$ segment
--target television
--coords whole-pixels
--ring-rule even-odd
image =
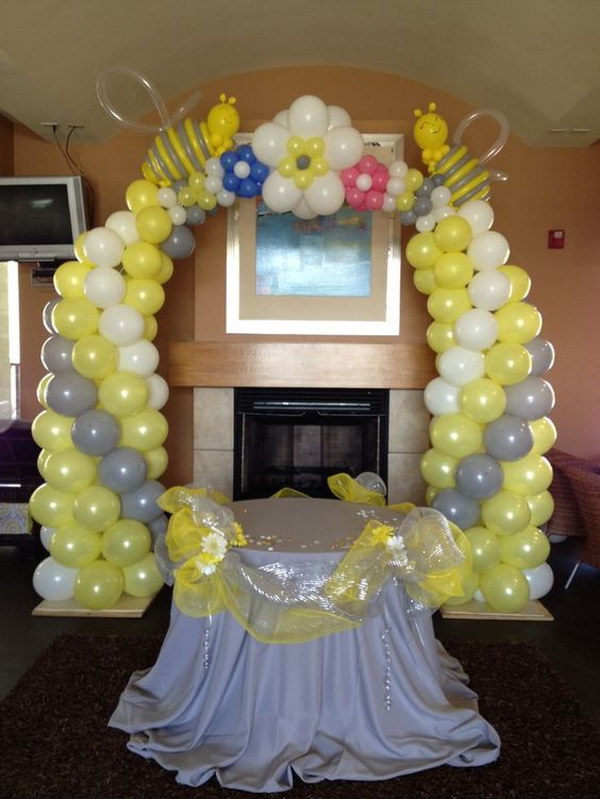
[[[79,176],[15,177],[0,177],[0,262],[11,260],[22,262],[60,262],[74,259],[74,240],[87,229],[88,218],[83,179]]]

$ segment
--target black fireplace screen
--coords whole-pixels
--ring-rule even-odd
[[[389,392],[385,390],[323,389],[240,389],[234,392],[234,500],[268,497],[283,487],[291,487],[315,497],[332,497],[327,485],[327,476],[341,472],[356,476],[364,471],[375,472],[387,481],[388,417]]]

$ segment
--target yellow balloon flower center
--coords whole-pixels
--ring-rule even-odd
[[[312,183],[315,177],[324,176],[329,170],[329,164],[324,157],[325,143],[321,137],[312,137],[306,140],[298,136],[291,136],[287,143],[287,155],[281,159],[278,165],[278,172],[285,178],[293,179],[296,186],[300,189],[307,189]]]

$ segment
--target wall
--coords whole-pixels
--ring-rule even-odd
[[[496,216],[495,228],[506,235],[512,247],[511,261],[527,269],[534,283],[530,299],[544,314],[544,335],[555,343],[558,361],[550,377],[558,395],[553,417],[559,429],[558,447],[582,456],[600,453],[600,426],[597,422],[600,388],[594,356],[598,343],[596,299],[600,294],[600,234],[596,220],[600,179],[600,147],[577,149],[532,149],[512,137],[494,165],[510,174],[508,184],[495,184],[492,202]],[[270,118],[303,93],[317,94],[327,102],[346,107],[360,131],[377,130],[383,123],[396,130],[411,130],[414,109],[435,100],[451,131],[472,108],[455,98],[424,85],[388,74],[338,67],[282,68],[232,76],[201,87],[204,93],[198,116],[203,116],[222,90],[237,96],[244,129],[252,129],[254,122]],[[167,302],[159,315],[159,346],[164,353],[167,340],[224,340],[224,296],[225,212],[197,231],[198,247],[192,262],[178,263],[175,277],[169,285]],[[80,160],[96,191],[95,224],[101,224],[108,214],[124,206],[123,196],[127,184],[136,177],[149,140],[125,131],[103,145],[73,146],[72,151]],[[171,419],[169,446],[175,463],[172,475],[177,482],[191,473],[192,392],[178,389],[168,412]],[[64,172],[66,168],[56,147],[41,140],[19,127],[13,142],[16,174],[48,174]],[[403,267],[401,340],[422,340],[428,321],[424,298],[413,289],[410,267]],[[43,372],[37,353],[45,335],[39,328],[24,331],[29,344],[23,358],[24,415],[31,418],[37,411],[32,393]],[[470,128],[465,138],[474,153],[482,153],[496,135],[492,124]],[[22,319],[38,319],[44,301],[39,290],[23,287]],[[566,228],[566,249],[551,251],[545,248],[548,228]],[[409,140],[406,153],[408,162],[420,167],[416,149]],[[194,305],[198,322],[194,331]]]

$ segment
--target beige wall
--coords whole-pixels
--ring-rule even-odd
[[[494,165],[510,174],[508,184],[495,184],[492,202],[496,216],[495,228],[506,235],[511,245],[511,261],[527,269],[534,283],[530,298],[544,314],[544,335],[555,343],[558,361],[551,375],[558,399],[553,417],[559,429],[558,447],[583,456],[600,453],[600,426],[597,419],[600,385],[594,354],[598,344],[597,299],[600,295],[600,235],[598,222],[600,174],[600,147],[577,149],[531,149],[512,137]],[[222,90],[237,96],[243,129],[251,129],[256,121],[270,118],[303,93],[317,94],[327,102],[345,107],[359,130],[408,130],[412,128],[413,110],[435,100],[451,131],[472,108],[455,98],[427,86],[387,74],[347,68],[315,67],[278,69],[233,76],[205,86],[199,116],[203,116]],[[168,286],[168,300],[159,315],[159,345],[164,351],[167,340],[199,338],[205,340],[248,339],[241,336],[226,336],[224,329],[225,273],[225,212],[197,231],[198,246],[192,260],[178,263],[175,277]],[[117,131],[114,139],[100,146],[72,146],[96,190],[95,224],[101,224],[110,213],[124,207],[124,191],[129,182],[138,176],[149,138],[134,133]],[[30,288],[23,279],[22,319],[32,320],[24,329],[22,380],[24,416],[31,418],[37,412],[34,391],[43,370],[37,354],[46,334],[35,323],[48,296],[44,289]],[[168,476],[178,482],[192,474],[192,415],[191,390],[175,391],[168,412],[171,423],[169,445],[174,465]],[[67,171],[58,149],[17,126],[13,143],[16,174],[52,174]],[[424,297],[413,289],[410,267],[403,266],[401,340],[421,341],[428,322]],[[474,154],[484,152],[496,134],[492,124],[470,128],[466,139]],[[551,251],[545,247],[549,228],[566,229],[566,249]],[[415,146],[408,140],[405,159],[420,167]]]

